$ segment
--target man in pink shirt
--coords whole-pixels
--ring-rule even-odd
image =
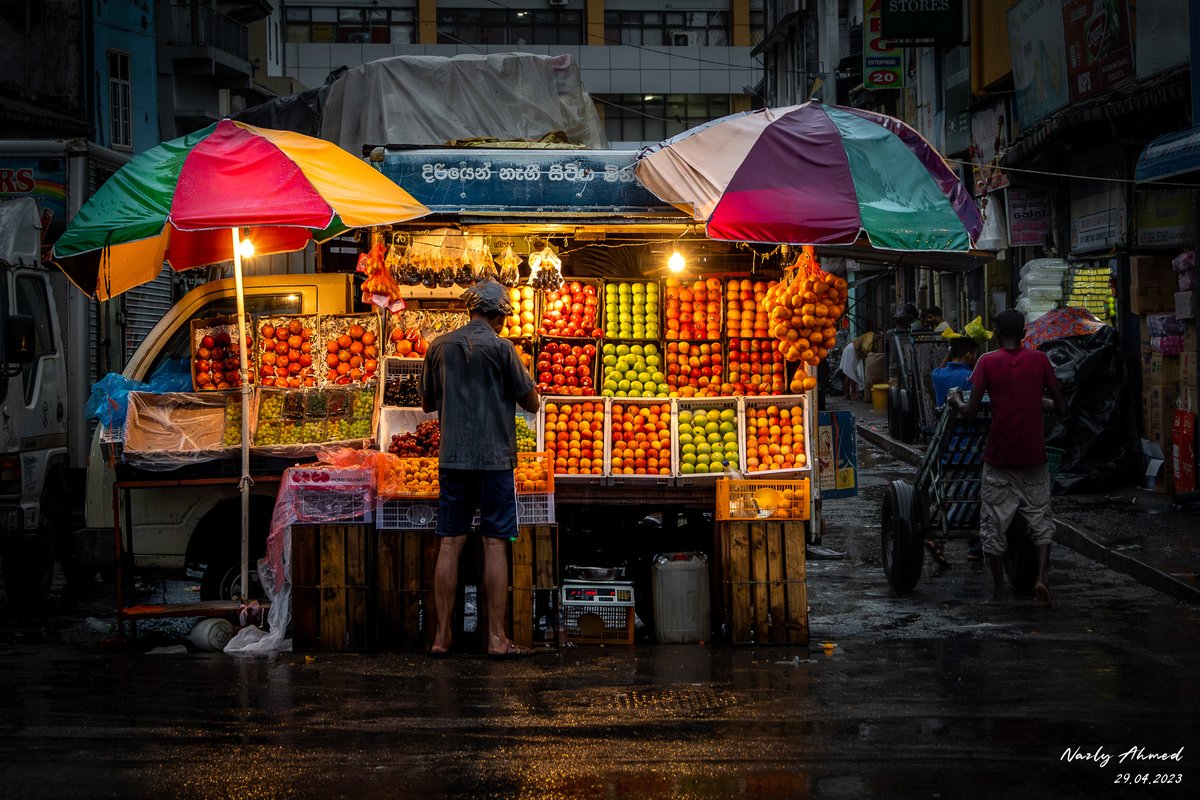
[[[1048,583],[1049,552],[1054,530],[1050,514],[1051,479],[1048,471],[1043,416],[1046,393],[1061,417],[1066,415],[1066,403],[1047,355],[1041,352],[1023,347],[1024,317],[1018,310],[1007,310],[996,316],[995,329],[1002,347],[979,358],[971,378],[973,388],[968,402],[958,395],[947,401],[967,419],[979,410],[985,392],[989,396],[992,417],[984,451],[981,490],[980,535],[994,581],[993,601],[1006,602],[1003,561],[1006,545],[1005,533],[1019,512],[1025,520],[1038,552],[1038,574],[1034,593],[1040,604],[1050,606]]]

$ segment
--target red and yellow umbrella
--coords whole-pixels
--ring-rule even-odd
[[[165,142],[131,159],[85,203],[54,247],[54,259],[75,284],[89,296],[104,300],[156,278],[165,260],[177,271],[233,260],[232,228],[250,228],[256,254],[299,251],[311,240],[323,241],[354,227],[393,224],[429,214],[429,210],[377,170],[330,142],[286,131],[267,129],[224,119],[196,133]]]

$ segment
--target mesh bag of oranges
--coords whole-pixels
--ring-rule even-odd
[[[815,367],[826,356],[835,339],[837,320],[844,314],[848,287],[845,279],[826,272],[816,259],[812,247],[806,245],[785,275],[785,279],[768,290],[762,302],[770,321],[770,333],[777,340],[776,347],[788,362],[798,362]],[[816,387],[816,379],[802,369],[797,369],[790,386],[792,392],[799,393]]]
[[[440,489],[438,479],[438,457],[400,457],[387,453],[381,453],[376,463],[377,494],[381,497],[390,498],[437,498]]]

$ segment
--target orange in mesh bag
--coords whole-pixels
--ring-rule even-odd
[[[768,289],[763,301],[763,311],[769,315],[772,335],[778,340],[776,347],[786,360],[816,366],[827,355],[836,333],[836,323],[845,311],[848,284],[845,279],[826,272],[819,264],[811,246],[805,246],[790,270],[793,276]],[[815,387],[816,379],[806,375],[803,370],[797,370],[798,380],[793,380],[791,390],[799,392]]]

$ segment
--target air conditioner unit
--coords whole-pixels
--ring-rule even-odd
[[[568,5],[569,0],[549,0],[550,6],[561,7]]]
[[[678,47],[699,46],[701,43],[702,32],[695,30],[677,30],[669,32],[669,45],[673,47]]]

